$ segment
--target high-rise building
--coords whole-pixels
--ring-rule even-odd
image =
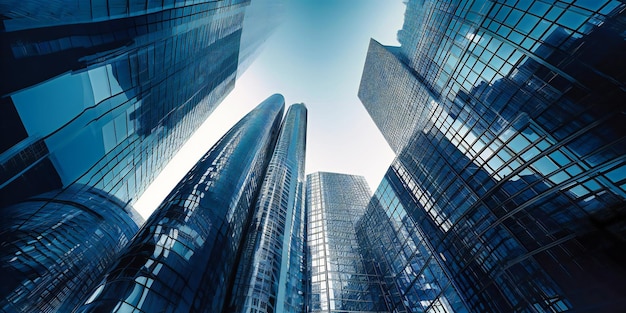
[[[250,6],[250,0],[231,0],[181,2],[127,1],[112,0],[100,3],[64,2],[42,4],[36,1],[5,1],[0,6],[2,29],[0,33],[1,50],[0,122],[3,132],[0,142],[0,207],[37,194],[67,187],[75,183],[96,187],[125,201],[137,199],[186,140],[233,88],[240,63],[248,64],[279,19],[272,17],[281,10],[263,9],[278,6],[282,0],[261,0]],[[251,20],[246,20],[246,11],[253,7]],[[268,22],[258,18],[263,11]],[[246,35],[245,24],[253,34]]]
[[[405,186],[398,173],[401,170],[398,163],[394,162],[387,172],[376,191],[369,204],[366,212],[357,224],[357,232],[361,245],[367,252],[375,265],[368,271],[374,275],[379,275],[382,284],[383,296],[391,312],[440,312],[444,313],[457,312],[468,312],[451,281],[445,273],[442,266],[429,247],[427,237],[412,216],[414,204],[410,192]]]
[[[279,19],[273,19],[282,0],[238,1],[145,1],[65,2],[13,1],[0,2],[0,69],[0,129],[0,209],[3,217],[0,232],[0,260],[9,260],[1,268],[8,283],[2,286],[0,297],[3,309],[27,312],[39,311],[70,310],[91,287],[97,277],[113,264],[115,254],[139,228],[120,212],[137,199],[186,140],[232,89],[241,64],[248,65]],[[97,197],[110,200],[109,208],[94,202]],[[43,231],[52,226],[55,231]],[[261,14],[270,21],[262,21]],[[252,29],[248,33],[242,25]]]
[[[281,95],[275,94],[266,99],[231,128],[198,162],[178,184],[141,228],[99,286],[76,312],[126,312],[135,309],[147,312],[221,312],[228,289],[232,282],[240,249],[257,196],[278,135],[284,107],[284,99]]]
[[[381,289],[378,276],[369,274],[367,270],[371,261],[363,257],[355,226],[358,220],[364,213],[371,196],[370,190],[364,177],[337,173],[318,172],[307,175],[306,203],[307,213],[307,240],[308,258],[307,262],[309,279],[307,291],[308,305],[307,312],[388,312],[381,300]]]
[[[295,104],[289,107],[282,125],[281,130],[260,191],[259,197],[256,202],[248,236],[244,245],[234,288],[230,297],[230,306],[226,312],[304,312],[304,276],[305,272],[304,245],[305,212],[304,207],[304,178],[307,114],[305,104]]]
[[[438,295],[416,293],[405,287],[394,293],[410,303],[417,303],[407,297],[433,303],[444,298],[451,304],[458,302],[444,293],[457,294],[464,305],[440,306],[449,311],[496,312],[562,312],[619,311],[626,306],[626,289],[621,282],[626,278],[624,215],[626,211],[626,132],[623,105],[626,101],[623,85],[626,63],[621,54],[626,48],[625,4],[620,1],[578,1],[559,6],[538,0],[506,3],[489,1],[408,1],[403,29],[399,32],[400,48],[385,47],[374,41],[370,45],[359,92],[360,99],[398,156],[385,180],[400,197],[410,231],[420,235],[415,251],[422,250],[442,271],[436,288]],[[393,222],[394,205],[382,205],[384,214],[370,214],[378,219],[368,222],[373,225]],[[408,272],[415,283],[424,277],[416,271]],[[388,111],[409,113],[386,115]],[[387,273],[400,273],[392,268]]]
[[[99,277],[115,259],[116,255],[130,240],[137,230],[142,221],[138,214],[126,203],[92,187],[74,185],[60,193],[53,192],[36,196],[3,209],[0,221],[0,276],[2,280],[0,287],[0,312],[8,313],[53,312],[69,312],[86,296],[90,289],[97,285]]]
[[[399,47],[385,47],[372,39],[369,45],[367,57],[358,94],[360,99],[366,106],[368,112],[375,120],[377,126],[394,152],[399,153],[407,145],[413,134],[413,130],[420,129],[426,121],[424,111],[425,105],[429,100],[428,89],[422,88],[412,69],[399,59]]]

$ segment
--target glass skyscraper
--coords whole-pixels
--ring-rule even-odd
[[[100,1],[50,2],[9,0],[0,3],[0,81],[0,125],[3,134],[0,138],[0,211],[3,225],[0,231],[1,259],[12,261],[1,265],[0,270],[10,273],[1,289],[2,307],[25,311],[70,310],[114,260],[114,256],[139,228],[118,215],[140,196],[180,147],[232,89],[242,64],[246,67],[277,23],[281,0],[233,1]],[[105,204],[108,196],[111,208],[94,204],[96,197]],[[55,231],[43,231],[52,225]]]
[[[364,258],[355,227],[358,220],[364,213],[371,196],[370,190],[364,177],[337,173],[318,172],[307,175],[306,203],[307,215],[308,283],[308,312],[387,312],[381,301],[381,289],[377,275],[368,275],[368,259]]]
[[[0,33],[1,48],[0,124],[4,130],[0,142],[0,207],[40,193],[67,187],[75,183],[96,187],[125,201],[136,200],[185,141],[233,88],[240,63],[248,64],[279,19],[271,18],[281,12],[270,8],[280,7],[280,0],[258,0],[252,6],[249,0],[187,1],[108,1],[67,2],[9,1],[0,5],[2,29]],[[246,19],[247,9],[252,9],[251,20]],[[243,28],[244,24],[251,29],[248,36]],[[269,22],[259,18],[262,13]]]
[[[412,304],[423,301],[434,309],[436,305],[448,311],[497,312],[615,312],[626,308],[626,274],[624,214],[626,210],[626,132],[623,105],[626,101],[624,83],[626,41],[625,4],[620,1],[567,1],[556,3],[530,0],[513,2],[475,1],[408,1],[403,29],[399,33],[400,47],[386,47],[371,41],[358,96],[398,156],[377,192],[381,206],[370,205],[370,224],[398,223],[398,217],[416,237],[400,236],[400,244],[414,245],[413,253],[433,264],[430,278],[415,270],[405,271],[415,283],[407,285],[396,279],[397,291],[389,296]],[[391,186],[407,216],[394,217],[397,204],[386,204],[379,198]],[[413,291],[423,279],[438,279],[427,294]],[[396,264],[381,264],[381,272],[400,273]],[[400,259],[408,267],[414,263]],[[386,254],[384,262],[394,259]]]
[[[399,164],[394,162],[384,177],[371,200],[364,215],[357,224],[357,232],[361,246],[368,250],[370,257],[375,265],[367,270],[374,275],[379,275],[382,286],[384,300],[392,312],[439,312],[443,313],[460,312],[468,312],[438,260],[433,254],[426,236],[410,214],[414,205],[410,193],[405,188],[402,180],[398,177]]]
[[[302,104],[294,104],[288,109],[271,159],[254,210],[249,232],[244,245],[234,288],[231,296],[229,312],[304,312],[304,265],[305,216],[304,207],[304,176],[307,115],[306,107]]]
[[[221,312],[228,288],[232,283],[242,240],[246,233],[247,225],[278,135],[284,107],[284,98],[277,94],[269,97],[232,127],[196,164],[179,183],[141,228],[100,284],[77,312],[127,312],[135,309],[147,312]]]
[[[130,240],[137,230],[142,221],[138,214],[126,203],[92,187],[75,185],[58,194],[54,192],[43,194],[4,208],[0,220],[0,252],[0,312],[10,313],[17,312],[69,312],[86,296],[90,289],[97,285],[99,277],[115,259],[116,255]]]

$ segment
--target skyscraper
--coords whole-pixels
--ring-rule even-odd
[[[281,95],[272,95],[243,118],[220,139],[184,177],[139,231],[102,283],[78,311],[89,312],[104,310],[115,312],[135,308],[147,311],[183,312],[220,312],[224,297],[233,275],[234,265],[249,218],[253,202],[256,198],[277,137],[285,101]]]
[[[0,287],[0,312],[12,313],[17,312],[69,312],[87,295],[88,290],[96,286],[99,277],[115,259],[116,255],[130,240],[137,230],[142,221],[138,214],[126,203],[92,187],[75,185],[60,193],[52,192],[34,197],[3,209],[0,224],[1,251],[0,256],[0,276],[2,280]]]
[[[226,133],[198,162],[179,183],[141,228],[101,284],[77,312],[124,312],[135,309],[151,312],[220,312],[229,287],[232,283],[236,261],[252,210],[277,138],[284,107],[284,98],[277,94],[271,96],[249,113]]]
[[[3,134],[0,138],[0,209],[3,217],[0,231],[1,259],[10,261],[1,267],[9,282],[1,288],[2,306],[24,311],[69,310],[112,263],[114,256],[137,230],[137,225],[120,215],[148,186],[185,141],[233,88],[240,63],[249,64],[255,52],[275,25],[276,19],[255,28],[261,10],[267,17],[280,12],[262,9],[280,4],[279,0],[256,1],[251,7],[250,1],[199,1],[187,2],[121,1],[114,0],[102,2],[73,2],[5,1],[0,4],[0,49],[1,53],[0,124]],[[253,29],[254,35],[245,35],[242,24]],[[247,8],[252,8],[252,20],[246,20]],[[52,225],[55,231],[44,231]]]
[[[306,203],[307,207],[307,239],[309,276],[308,305],[308,312],[387,312],[386,308],[382,307],[380,286],[377,275],[369,275],[367,269],[369,260],[364,259],[358,241],[355,225],[364,213],[371,195],[369,188],[364,177],[337,173],[318,172],[307,175]]]
[[[427,89],[421,87],[420,82],[409,67],[399,59],[399,47],[385,47],[372,39],[369,45],[367,57],[359,90],[359,97],[366,106],[368,112],[375,120],[377,126],[394,152],[399,153],[407,145],[413,134],[413,130],[420,129],[426,121],[424,110],[429,100],[430,95]]]
[[[375,264],[369,271],[372,275],[379,275],[382,284],[383,296],[391,312],[468,312],[454,286],[430,248],[426,235],[415,221],[412,210],[414,206],[410,191],[406,189],[400,173],[404,174],[398,162],[394,162],[385,175],[370,202],[365,213],[357,224],[357,234],[360,240],[361,247],[368,251]]]
[[[267,170],[260,193],[255,205],[249,233],[245,242],[234,288],[227,312],[301,312],[305,311],[304,302],[304,239],[305,216],[304,207],[304,172],[306,137],[307,111],[304,104],[295,104],[289,107],[282,125],[278,140]]]
[[[0,144],[0,205],[6,205],[37,194],[66,187],[76,183],[92,186],[112,194],[124,201],[136,200],[184,142],[233,88],[240,63],[246,63],[277,23],[261,21],[255,13],[252,21],[246,21],[246,11],[251,1],[200,1],[186,2],[120,1],[114,0],[101,3],[41,3],[33,1],[0,4],[0,12],[3,16],[1,38],[3,84],[0,88],[0,123],[4,132]],[[271,6],[280,0],[266,0],[254,5],[256,13],[263,6]],[[242,24],[248,24],[255,36],[243,35]],[[253,26],[254,21],[264,23],[258,27]],[[269,15],[278,10],[264,10]]]
[[[397,193],[406,195],[402,204],[414,232],[420,234],[421,247],[441,269],[441,277],[450,282],[436,287],[457,292],[464,305],[454,311],[509,312],[618,311],[625,306],[626,290],[621,282],[626,277],[623,217],[626,209],[626,135],[622,103],[626,102],[623,73],[626,66],[621,54],[625,49],[624,3],[609,1],[579,1],[563,6],[546,4],[542,1],[520,1],[514,4],[486,1],[408,1],[404,27],[399,33],[401,48],[385,47],[372,40],[358,96],[398,156],[387,176]],[[411,113],[393,116],[382,114],[388,110]],[[420,295],[419,300],[433,301],[432,295]],[[407,289],[402,289],[405,297],[417,295]],[[403,83],[376,84],[392,79]],[[391,216],[393,207],[387,205],[386,216]],[[393,126],[399,124],[411,126],[404,130]],[[417,274],[411,274],[416,283],[422,278]],[[379,213],[378,219],[389,219]]]

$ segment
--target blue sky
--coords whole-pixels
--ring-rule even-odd
[[[394,155],[357,97],[359,83],[370,37],[386,45],[398,45],[396,35],[402,24],[405,7],[401,0],[290,0],[286,4],[284,21],[265,45],[263,50],[247,71],[239,78],[233,91],[179,152],[134,206],[145,218],[149,215],[182,177],[211,146],[221,136],[237,121],[255,106],[273,93],[283,93],[287,105],[304,101],[308,109],[308,120],[306,173],[325,171],[364,175],[372,190],[376,188]]]

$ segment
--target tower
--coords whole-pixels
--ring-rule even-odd
[[[254,204],[263,180],[278,134],[285,101],[281,95],[276,94],[269,97],[232,127],[197,163],[179,183],[146,222],[87,301],[77,312],[92,312],[104,310],[114,312],[124,312],[132,308],[149,311],[221,312],[226,293],[234,278],[235,266],[247,228]]]
[[[0,5],[3,14],[1,38],[3,84],[0,88],[0,122],[5,134],[0,142],[0,207],[41,193],[64,188],[75,183],[96,187],[124,201],[135,201],[183,144],[234,87],[240,63],[249,64],[254,53],[276,25],[274,21],[266,23],[258,17],[258,11],[281,1],[267,0],[250,5],[250,1],[203,1],[185,2],[119,1],[108,1],[102,6],[95,3],[49,3],[45,5],[32,1]],[[250,22],[245,18],[248,7],[255,7]],[[266,18],[278,14],[280,10],[264,10]],[[254,35],[244,35],[244,23]],[[264,23],[260,28],[253,23]]]
[[[387,176],[396,180],[396,189],[408,195],[404,204],[408,219],[417,232],[424,235],[422,248],[427,249],[469,311],[490,312],[527,311],[611,311],[623,307],[626,291],[619,282],[626,274],[623,257],[618,252],[624,250],[623,222],[626,172],[623,118],[620,106],[626,99],[622,86],[624,62],[619,55],[624,49],[624,3],[603,1],[566,7],[551,7],[540,1],[520,2],[514,5],[485,1],[408,1],[404,27],[399,33],[400,47],[386,47],[371,41],[358,96],[398,157]],[[379,77],[383,82],[392,79],[403,83],[372,85]],[[384,116],[387,111],[410,112],[401,116]],[[429,294],[408,301],[430,300]],[[409,125],[404,131],[392,125]],[[600,44],[601,52],[591,52]]]
[[[307,111],[304,104],[294,104],[288,108],[258,199],[256,202],[249,232],[245,242],[234,288],[228,312],[304,312],[304,239],[305,216],[304,207],[304,172],[306,137]]]
[[[70,312],[87,295],[88,290],[96,286],[99,278],[115,259],[118,253],[130,240],[137,230],[142,220],[129,204],[92,187],[74,185],[61,192],[51,192],[33,197],[3,209],[3,216],[0,220],[1,251],[0,256],[0,274],[3,282],[0,287],[0,311],[8,313],[16,312]]]
[[[250,1],[200,1],[188,2],[120,1],[114,0],[100,3],[51,3],[6,1],[1,4],[0,49],[1,53],[0,124],[4,135],[0,137],[0,211],[3,217],[0,232],[1,260],[13,260],[1,269],[11,272],[12,284],[4,284],[0,298],[24,311],[69,310],[96,279],[115,259],[113,255],[123,247],[138,228],[125,217],[118,216],[136,200],[188,138],[233,88],[240,62],[249,64],[255,52],[277,23],[272,22],[255,29],[253,24],[261,22],[256,12],[252,20],[245,20]],[[281,1],[268,0],[255,3],[255,11]],[[254,36],[244,35],[243,24],[253,28]],[[39,257],[34,259],[20,249],[27,249]],[[43,230],[58,223],[53,232]],[[95,198],[112,200],[96,203]],[[38,307],[32,307],[39,296]],[[268,14],[280,13],[269,9]]]
[[[371,196],[367,183],[362,176],[322,172],[307,175],[307,238],[309,277],[308,312],[362,311],[366,312],[389,311],[382,307],[380,288],[377,276],[368,274],[366,261],[363,257],[356,230],[356,223],[364,213]]]

